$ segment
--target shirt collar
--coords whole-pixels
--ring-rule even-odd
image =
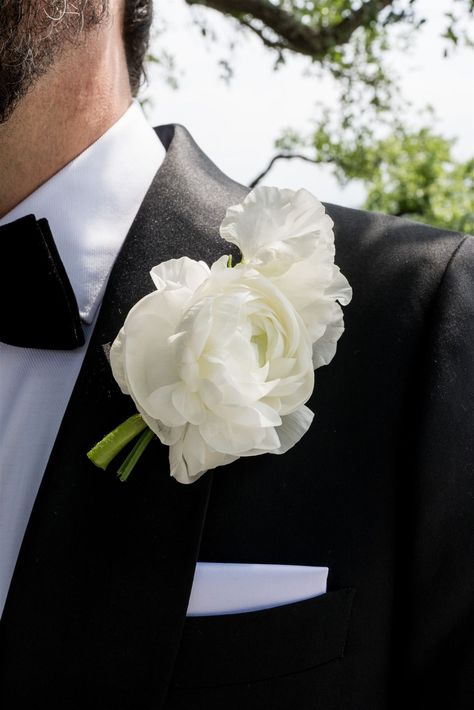
[[[38,219],[44,217],[48,219],[56,244],[77,299],[80,315],[84,322],[91,323],[101,302],[111,268],[154,176],[161,164],[166,152],[156,133],[148,123],[138,102],[134,101],[121,118],[87,149],[31,194],[0,220],[0,226],[31,213]]]

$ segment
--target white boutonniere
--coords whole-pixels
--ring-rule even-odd
[[[334,224],[317,198],[305,189],[293,190],[260,186],[249,192],[242,203],[229,207],[220,228],[221,238],[238,246],[242,254],[241,262],[233,266],[226,254],[211,265],[184,257],[160,263],[150,271],[156,290],[139,301],[129,312],[123,326],[112,346],[110,356],[112,372],[123,393],[131,396],[139,412],[98,443],[87,455],[102,469],[136,435],[139,439],[118,472],[124,481],[154,434],[169,448],[170,474],[182,483],[193,483],[208,470],[250,455],[285,453],[299,441],[311,424],[313,413],[305,404],[314,390],[314,370],[331,362],[344,327],[341,305],[349,304],[353,291],[335,263]]]

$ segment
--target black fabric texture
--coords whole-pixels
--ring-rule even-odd
[[[396,218],[327,204],[325,208],[335,222],[336,261],[354,289],[354,299],[344,310],[346,328],[332,363],[316,371],[315,390],[308,404],[316,416],[306,436],[286,454],[248,457],[209,473],[189,487],[169,478],[168,449],[153,441],[127,484],[93,467],[84,454],[102,436],[135,410],[113,380],[103,347],[115,338],[129,309],[153,287],[148,271],[160,261],[185,255],[211,263],[225,252],[240,257],[217,233],[227,207],[241,201],[249,189],[227,178],[204,154],[183,126],[175,124],[156,129],[167,151],[112,271],[97,325],[57,439],[27,529],[0,626],[0,705],[9,710],[55,708],[117,710],[258,710],[393,710],[401,708],[468,710],[473,702],[474,496],[473,486],[474,376],[474,238]],[[256,613],[197,619],[185,617],[196,559],[207,561],[329,566],[328,595]]]
[[[298,602],[259,611],[245,613],[187,618],[174,670],[173,683],[175,688],[211,687],[225,685],[241,684],[275,678],[305,671],[343,656],[352,603],[355,589],[343,589]],[[286,652],[280,652],[283,644]]]
[[[0,320],[0,341],[12,345],[31,348],[69,350],[83,345],[85,341],[76,299],[46,219],[36,220],[35,215],[29,215],[0,227],[0,241],[2,245],[2,277],[0,281],[0,301],[2,305]]]

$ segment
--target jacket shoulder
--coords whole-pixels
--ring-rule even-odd
[[[463,233],[451,230],[443,229],[402,217],[394,216],[378,212],[371,212],[366,210],[350,208],[329,203],[323,203],[328,213],[332,218],[335,224],[336,237],[341,241],[358,244],[360,248],[372,249],[376,252],[378,248],[395,252],[401,260],[409,251],[413,259],[419,254],[420,258],[429,256],[430,260],[443,262],[443,258],[449,258],[453,251],[467,235]]]
[[[382,303],[389,300],[393,303],[405,302],[424,310],[432,299],[454,254],[464,241],[472,238],[462,233],[438,228],[404,218],[326,203],[324,208],[334,221],[336,252],[336,262],[356,290],[367,295],[371,300],[377,299]]]

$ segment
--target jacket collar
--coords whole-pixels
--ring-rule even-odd
[[[107,358],[107,344],[114,339],[130,307],[154,288],[148,272],[156,263],[185,255],[211,263],[225,251],[217,230],[228,206],[241,200],[249,190],[226,177],[201,150],[186,129],[177,123],[156,128],[167,152],[136,217],[113,268],[94,333],[58,435],[29,522],[6,603],[0,634],[0,698],[8,708],[29,700],[74,708],[93,707],[160,707],[165,696],[183,626],[213,476],[210,472],[191,486],[184,486],[169,477],[168,449],[155,440],[149,447],[127,484],[119,483],[113,473],[98,471],[84,455],[95,442],[134,411],[131,399],[122,394],[112,377]]]

